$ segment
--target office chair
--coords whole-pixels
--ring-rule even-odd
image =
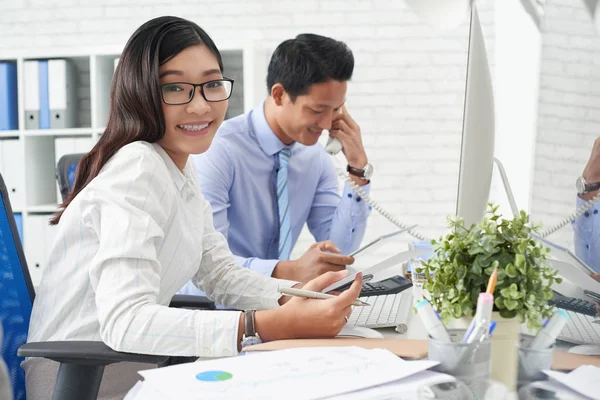
[[[65,201],[74,184],[76,169],[80,160],[86,153],[77,153],[75,154],[67,154],[62,156],[57,163],[56,176],[63,203]]]
[[[68,195],[73,188],[77,166],[79,162],[86,153],[76,153],[72,154],[65,154],[58,161],[56,169],[56,177],[63,202],[65,201]],[[210,310],[215,310],[216,308],[215,304],[205,296],[185,295],[175,295],[170,303],[170,307],[179,308],[203,309]]]
[[[96,399],[104,370],[105,365],[122,362],[138,362],[159,365],[169,365],[169,357],[127,353],[115,351],[102,342],[88,341],[61,341],[26,343],[30,319],[35,293],[19,237],[6,186],[0,173],[0,293],[0,321],[3,327],[4,333],[0,354],[7,364],[13,388],[14,398],[18,400],[25,399],[25,383],[24,372],[20,366],[24,357],[39,357],[46,358],[59,362],[60,366],[52,399],[79,399],[83,400]],[[185,298],[179,304],[196,309],[197,302],[186,302]]]

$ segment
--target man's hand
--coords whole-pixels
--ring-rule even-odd
[[[332,241],[328,240],[323,242],[319,242],[312,245],[309,248],[299,259],[290,261],[280,261],[276,266],[273,272],[272,276],[276,278],[293,280],[305,283],[327,272],[344,270],[346,267],[354,262],[354,258],[348,256],[340,255],[340,250],[336,248]]]
[[[590,156],[586,165],[583,171],[582,175],[588,183],[593,183],[600,182],[600,138],[597,138],[594,142]],[[587,200],[593,198],[598,192],[591,192],[580,196],[582,199]]]
[[[341,113],[334,116],[330,132],[330,136],[339,139],[342,144],[342,150],[350,166],[361,170],[368,162],[367,156],[362,142],[361,131],[359,126],[348,113],[346,107],[342,105]],[[366,184],[366,181],[357,177],[356,182],[360,185]]]

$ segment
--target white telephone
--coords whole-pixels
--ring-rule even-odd
[[[413,229],[396,218],[377,203],[354,182],[348,175],[345,170],[340,167],[338,162],[338,167],[336,167],[336,173],[351,186],[354,191],[375,210],[377,211],[387,219],[401,229],[405,230],[414,237],[420,240],[428,240],[430,239]],[[343,146],[340,140],[329,136],[325,149],[330,155],[335,156],[341,151]],[[334,160],[337,161],[335,157]]]

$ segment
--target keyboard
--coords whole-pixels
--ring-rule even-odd
[[[600,323],[593,323],[598,318],[568,310],[569,320],[558,337],[558,339],[568,342],[576,344],[600,345]]]
[[[385,295],[360,297],[360,300],[365,301],[371,305],[367,307],[359,306],[353,306],[352,313],[349,319],[348,324],[355,326],[371,328],[396,327],[400,333],[406,332],[411,315],[411,311],[413,299],[412,294],[412,290],[405,290],[398,293]]]

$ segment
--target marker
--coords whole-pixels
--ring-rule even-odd
[[[493,310],[494,298],[492,294],[486,293],[480,293],[478,299],[476,313],[473,322],[473,328],[470,332],[468,331],[463,338],[462,343],[470,343],[483,340],[488,334]]]
[[[542,327],[531,343],[530,348],[533,349],[544,349],[550,347],[555,341],[569,319],[568,315],[563,309],[558,309],[556,312]]]
[[[471,323],[461,341],[461,343],[470,343],[474,340],[481,338],[482,335],[486,335],[489,330],[489,324],[491,323],[491,319],[493,308],[494,298],[492,294],[482,292],[479,295],[477,304],[476,313]],[[473,336],[477,334],[477,338]]]
[[[429,334],[433,339],[446,342],[452,342],[452,341],[442,322],[436,315],[430,303],[426,300],[421,300],[416,304],[416,308],[423,323]]]

